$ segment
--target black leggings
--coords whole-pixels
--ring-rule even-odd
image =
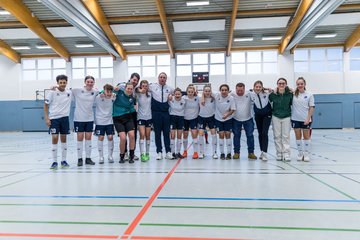
[[[261,115],[255,114],[255,120],[258,132],[258,136],[260,148],[262,152],[267,152],[268,146],[268,133],[271,122],[272,116],[270,115]]]

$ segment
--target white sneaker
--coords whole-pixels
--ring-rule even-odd
[[[259,157],[260,160],[263,160],[263,156],[264,152],[261,152],[260,156]]]
[[[128,152],[126,152],[124,158],[125,161],[128,161],[129,160],[129,156]]]
[[[212,157],[214,159],[218,159],[218,156],[215,152]]]
[[[305,153],[303,159],[304,162],[310,162],[310,158],[308,153]]]
[[[205,157],[203,153],[202,153],[200,154],[199,155],[199,159],[204,159],[204,157]]]
[[[290,162],[291,160],[290,156],[285,156],[284,158],[284,162]]]
[[[304,156],[302,152],[298,152],[297,159],[297,161],[302,161],[304,157]]]
[[[162,153],[161,152],[157,153],[156,161],[157,160],[161,160],[162,158]]]
[[[114,160],[112,156],[108,156],[108,162],[110,163],[114,163]]]
[[[172,160],[173,158],[172,154],[173,153],[170,152],[166,153],[166,154],[165,158],[169,160]]]
[[[134,160],[139,160],[139,157],[135,155],[134,156]]]
[[[100,157],[99,160],[99,164],[104,164],[104,157]]]
[[[281,154],[277,154],[276,160],[279,161],[283,161],[283,158]]]
[[[263,161],[267,161],[268,159],[267,158],[267,154],[264,152],[262,152],[262,156],[261,160]]]

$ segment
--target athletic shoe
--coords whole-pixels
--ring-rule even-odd
[[[129,156],[128,152],[126,152],[124,157],[124,161],[128,161],[129,160]]]
[[[130,164],[134,163],[134,161],[135,160],[131,159],[129,161]]]
[[[53,162],[50,168],[52,170],[57,170],[58,168],[58,163],[57,162]]]
[[[262,152],[262,156],[261,160],[263,161],[267,161],[268,159],[267,158],[267,154],[264,152]]]
[[[104,164],[104,157],[100,157],[99,160],[99,164]]]
[[[140,155],[140,160],[143,162],[148,161],[146,159],[146,155],[144,153]]]
[[[95,165],[95,162],[92,161],[91,158],[86,158],[85,160],[85,164],[88,165]]]
[[[165,158],[169,160],[170,160],[174,159],[171,152],[167,152]]]
[[[135,155],[134,156],[134,160],[139,160],[139,157]]]
[[[84,159],[80,158],[78,160],[77,166],[83,166],[83,160]]]
[[[262,160],[264,152],[261,152],[261,153],[259,157],[260,160]]]
[[[240,154],[238,153],[234,153],[233,158],[234,159],[240,159]]]
[[[178,158],[183,159],[184,158],[183,155],[182,156],[180,152],[175,155],[177,155],[177,159],[180,159]]]
[[[257,158],[257,156],[253,153],[249,153],[248,155],[248,159],[252,160],[256,160]]]
[[[290,156],[285,156],[284,161],[285,162],[290,162],[291,160]]]
[[[68,163],[64,160],[65,161],[61,161],[61,168],[69,168],[70,167]]]
[[[184,158],[187,158],[187,150],[185,150],[182,155]]]
[[[305,153],[304,156],[303,161],[306,162],[310,162],[310,158],[308,153]]]
[[[299,152],[297,156],[297,161],[303,161],[304,157],[303,153],[301,152]]]
[[[108,159],[109,163],[114,163],[114,160],[112,156],[108,156]]]
[[[204,159],[205,155],[201,153],[200,155],[199,153],[199,159]]]
[[[126,162],[125,161],[124,159],[120,159],[119,162],[120,163],[122,164]]]
[[[213,159],[218,159],[218,156],[215,152],[212,156]]]
[[[281,154],[277,154],[276,159],[278,161],[283,161],[283,156]]]
[[[196,152],[194,152],[192,158],[194,159],[198,159],[199,157],[198,153]]]
[[[157,153],[156,161],[157,160],[161,160],[162,158],[162,153],[161,152]]]
[[[229,152],[226,156],[226,160],[230,160],[231,158],[231,154]]]
[[[223,153],[220,154],[220,159],[223,160],[225,160],[225,154]]]
[[[178,159],[178,157],[176,153],[172,153],[172,159]]]
[[[146,153],[146,161],[149,161],[150,159],[150,154],[148,153]]]

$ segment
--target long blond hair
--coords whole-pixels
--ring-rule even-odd
[[[305,88],[306,84],[306,80],[302,77],[299,77],[296,81],[296,82],[300,80],[302,80],[304,83],[304,90],[306,90],[306,86]],[[295,91],[295,96],[298,97],[299,93],[299,91],[298,86]]]

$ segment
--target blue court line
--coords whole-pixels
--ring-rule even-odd
[[[289,202],[322,202],[345,203],[360,203],[360,200],[349,200],[345,199],[341,200],[331,199],[303,199],[281,198],[228,198],[206,197],[187,197],[165,196],[161,196],[156,199],[163,200],[192,200],[215,201],[266,201]],[[39,195],[0,195],[0,198],[57,198],[62,199],[60,198],[75,199],[147,199],[150,197],[144,196],[87,196],[84,195],[80,196],[74,196],[52,195],[54,196],[48,195],[43,196]]]

